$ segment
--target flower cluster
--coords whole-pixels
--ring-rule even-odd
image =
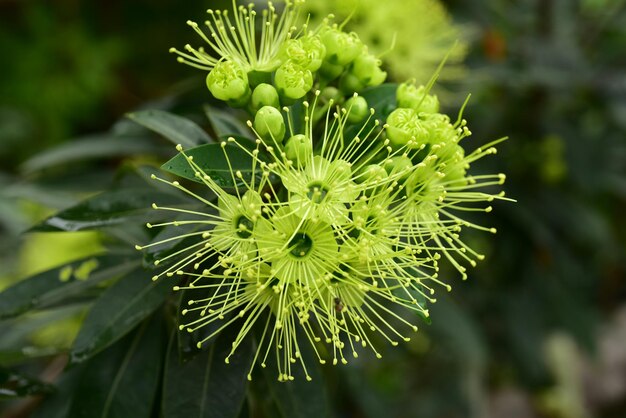
[[[349,18],[346,26],[359,33],[360,38],[372,46],[373,52],[385,52],[385,65],[392,75],[398,78],[415,78],[425,83],[436,70],[443,56],[449,54],[445,67],[439,76],[440,80],[451,81],[461,79],[467,73],[462,63],[467,53],[467,43],[463,41],[463,32],[468,32],[464,27],[456,25],[447,12],[441,0],[419,0],[415,1],[393,0],[382,2],[378,0],[317,0],[307,2],[303,9],[312,15],[313,20],[322,19],[331,12],[340,19]]]
[[[279,381],[293,380],[293,367],[301,367],[309,380],[303,349],[313,352],[320,362],[344,363],[367,348],[380,358],[379,343],[386,340],[393,345],[409,340],[411,332],[417,331],[414,312],[426,318],[437,285],[451,289],[438,278],[439,260],[445,257],[465,276],[465,266],[483,258],[463,242],[459,232],[466,227],[494,231],[463,219],[466,211],[491,211],[488,202],[505,196],[489,189],[504,182],[504,175],[471,176],[466,173],[473,161],[495,152],[494,143],[466,155],[459,142],[470,134],[461,113],[455,123],[439,111],[439,101],[427,88],[410,82],[399,85],[395,97],[397,105],[382,121],[359,91],[382,83],[386,77],[379,59],[370,54],[358,37],[327,21],[313,30],[293,27],[300,3],[289,3],[280,18],[272,5],[263,14],[262,40],[255,39],[253,6],[235,8],[234,26],[226,12],[209,12],[214,20],[207,23],[211,36],[202,35],[220,58],[211,58],[202,49],[185,48],[194,55],[180,54],[184,61],[208,70],[207,84],[211,94],[233,106],[245,106],[252,116],[248,124],[257,139],[251,142],[233,137],[222,141],[219,152],[229,168],[235,151],[246,156],[247,165],[230,171],[231,181],[226,185],[195,159],[192,151],[177,147],[198,182],[211,192],[205,194],[179,182],[153,176],[198,200],[206,209],[200,210],[153,205],[155,209],[172,213],[175,220],[147,225],[151,228],[195,228],[137,248],[142,249],[192,237],[193,243],[154,262],[166,267],[153,278],[181,277],[176,289],[199,293],[181,313],[189,320],[179,325],[190,333],[207,326],[212,330],[198,345],[202,346],[229,325],[239,329],[231,355],[249,333],[256,336],[257,348],[253,364],[277,363]]]
[[[187,22],[208,45],[214,55],[208,54],[204,47],[196,48],[186,44],[183,52],[173,47],[170,51],[178,55],[181,62],[209,72],[206,80],[208,88],[214,97],[232,106],[245,108],[255,113],[266,106],[278,108],[282,105],[290,105],[306,96],[314,86],[329,86],[334,83],[340,88],[331,87],[324,90],[324,97],[338,97],[352,94],[366,88],[379,85],[385,81],[386,73],[381,68],[382,61],[371,54],[355,33],[346,33],[329,19],[311,30],[306,23],[298,27],[303,0],[287,1],[284,12],[279,15],[271,1],[262,14],[262,30],[258,39],[256,28],[257,13],[252,3],[246,7],[236,5],[233,0],[233,17],[226,11],[208,11],[211,19],[204,23],[210,34],[206,34],[196,22]]]

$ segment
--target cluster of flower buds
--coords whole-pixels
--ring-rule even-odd
[[[209,71],[206,81],[208,89],[216,99],[227,102],[232,107],[244,108],[256,115],[259,125],[255,125],[259,131],[267,131],[260,124],[272,124],[275,113],[263,108],[268,106],[279,110],[284,106],[289,106],[299,100],[310,99],[314,90],[323,89],[322,96],[340,104],[346,97],[356,103],[348,104],[354,108],[351,117],[352,122],[363,120],[370,112],[365,98],[351,99],[353,93],[382,84],[388,74],[381,69],[382,61],[371,53],[355,33],[347,33],[329,18],[314,29],[305,24],[297,27],[302,0],[287,2],[283,13],[279,19],[275,7],[271,2],[263,14],[263,30],[259,41],[253,26],[256,14],[253,4],[247,7],[233,5],[234,19],[229,18],[229,12],[208,10],[212,20],[205,22],[211,36],[206,35],[195,22],[187,22],[201,36],[219,58],[207,54],[203,47],[196,49],[186,44],[184,53],[172,47],[171,52],[179,54],[179,61]],[[281,129],[276,127],[272,131],[277,133]]]
[[[185,149],[178,147],[198,182],[207,187],[216,200],[207,199],[176,181],[156,178],[188,194],[206,206],[206,212],[153,205],[156,209],[174,213],[177,218],[148,227],[196,226],[195,233],[168,234],[168,239],[140,247],[158,246],[175,239],[195,237],[199,241],[156,262],[170,265],[153,278],[185,276],[176,290],[206,291],[210,294],[191,301],[182,315],[196,314],[179,326],[191,333],[210,324],[215,331],[198,343],[200,347],[227,326],[240,325],[231,356],[256,323],[261,323],[254,362],[265,366],[270,352],[276,356],[279,380],[293,380],[292,365],[298,362],[309,378],[300,343],[306,340],[321,363],[329,356],[334,364],[358,356],[359,347],[370,349],[379,358],[378,343],[384,339],[393,345],[410,339],[405,331],[416,331],[415,318],[407,317],[406,312],[428,317],[427,303],[435,303],[433,284],[451,289],[439,279],[439,259],[446,258],[466,278],[466,266],[484,258],[464,242],[459,233],[465,228],[496,232],[464,219],[463,213],[492,210],[487,203],[505,196],[488,190],[503,183],[504,175],[471,176],[466,173],[472,162],[494,152],[496,141],[467,155],[458,143],[470,134],[461,112],[456,122],[440,112],[438,99],[427,88],[408,81],[397,88],[395,109],[381,122],[359,91],[384,83],[386,72],[354,33],[347,33],[327,21],[314,30],[294,28],[299,3],[289,3],[279,19],[272,5],[263,14],[263,37],[258,43],[250,26],[256,13],[251,6],[235,8],[235,26],[227,25],[227,12],[212,12],[211,37],[203,37],[220,56],[216,59],[189,47],[191,55],[179,53],[183,61],[209,70],[207,85],[214,96],[232,106],[247,108],[252,116],[248,123],[256,138],[252,143],[232,137],[221,143],[224,158],[230,168],[233,148],[250,158],[250,166],[230,173],[233,183],[230,189],[211,176]]]

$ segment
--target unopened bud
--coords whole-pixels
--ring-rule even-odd
[[[384,167],[387,173],[391,175],[399,174],[401,180],[405,180],[410,175],[413,164],[410,158],[406,156],[401,155],[393,157],[385,162]]]
[[[360,82],[367,87],[377,86],[383,83],[387,77],[387,73],[380,68],[382,63],[381,60],[370,54],[362,54],[357,57],[354,62],[350,72],[359,79]]]
[[[335,28],[330,28],[321,35],[321,39],[326,49],[326,60],[330,63],[344,66],[354,61],[363,49],[363,45],[355,33],[347,33]]]
[[[398,106],[404,108],[410,108],[419,113],[435,113],[439,112],[439,102],[437,96],[428,94],[426,92],[426,88],[423,86],[416,87],[412,82],[406,82],[399,86],[396,93],[397,97]]]
[[[339,82],[339,87],[341,91],[347,95],[362,91],[366,86],[353,74],[347,71],[341,78]]]
[[[262,83],[257,86],[252,93],[252,99],[251,104],[254,111],[258,111],[260,109],[265,106],[270,106],[279,109],[280,107],[280,103],[278,93],[274,87],[270,84]]]
[[[356,96],[349,99],[345,102],[344,106],[348,113],[347,119],[351,123],[357,123],[363,121],[370,113],[370,111],[366,99],[360,96]]]
[[[298,134],[293,136],[288,139],[285,145],[285,151],[288,159],[296,162],[301,165],[305,165],[307,161],[311,158],[312,154],[312,144],[311,140],[302,134]]]
[[[264,106],[256,113],[254,121],[254,128],[258,134],[258,135],[267,140],[272,139],[276,141],[281,141],[285,133],[285,125],[283,117],[279,110],[271,106]]]

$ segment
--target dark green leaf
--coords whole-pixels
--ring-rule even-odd
[[[260,175],[260,171],[257,164],[256,170],[253,171],[252,157],[245,151],[238,146],[230,143],[223,147],[219,144],[210,144],[204,145],[184,151],[187,156],[193,157],[193,160],[204,173],[210,176],[217,185],[224,188],[230,188],[235,186],[235,184],[243,184],[241,180],[235,181],[234,172],[240,171],[245,181],[249,182],[253,175]],[[203,182],[196,177],[194,171],[183,154],[179,154],[164,164],[161,168],[178,176],[198,182]]]
[[[128,117],[139,124],[149,129],[162,135],[175,144],[180,144],[186,148],[196,146],[203,143],[213,142],[208,134],[192,121],[162,110],[146,110],[128,114]]]
[[[44,348],[32,346],[28,346],[20,349],[2,350],[0,352],[0,366],[7,366],[14,365],[46,357],[50,357],[61,353],[61,350],[53,347],[44,347]]]
[[[230,358],[230,364],[225,364],[225,359],[232,349],[233,334],[229,329],[219,336],[206,352],[201,353],[185,363],[180,363],[175,336],[171,339],[163,386],[163,418],[237,418],[245,400],[247,383],[246,377],[249,371],[253,354],[253,349],[249,339],[245,339]]]
[[[227,313],[224,320],[210,322],[199,329],[191,333],[185,332],[178,333],[177,339],[179,358],[183,363],[198,355],[203,355],[208,345],[214,343],[220,333],[218,332],[223,323],[231,319],[233,313]],[[215,288],[205,289],[201,288],[197,289],[182,291],[179,303],[178,324],[190,323],[201,319],[202,315],[201,311],[189,311],[183,317],[182,312],[183,308],[189,306],[188,302],[193,299],[198,300],[204,300],[216,296]],[[198,348],[197,343],[204,340],[202,348]]]
[[[46,397],[42,403],[33,413],[32,418],[66,418],[70,416],[69,414],[72,400],[74,396],[76,386],[83,369],[78,367],[71,370],[65,371],[61,376],[56,386],[57,388],[56,392]]]
[[[396,106],[396,92],[398,85],[389,83],[374,87],[365,89],[361,94],[367,101],[370,108],[374,108],[376,112],[374,116],[377,119],[384,121],[389,114]]]
[[[40,381],[40,380],[29,377],[7,369],[0,368],[0,399],[7,399],[23,397],[54,392],[54,386]]]
[[[306,376],[299,363],[292,365],[293,381],[283,382],[278,381],[278,374],[275,356],[269,355],[267,367],[263,369],[270,391],[283,417],[287,418],[327,418],[332,416],[326,386],[319,368],[319,363],[313,354],[311,349],[305,341],[301,348],[302,359],[307,366],[307,370],[312,380],[307,382]]]
[[[152,318],[131,335],[95,357],[86,364],[75,393],[69,416],[76,418],[150,418],[154,400],[159,381],[163,356],[163,326],[159,318]]]
[[[144,222],[152,220],[156,216],[160,216],[151,207],[152,203],[158,201],[160,205],[179,201],[180,199],[171,194],[160,192],[147,188],[135,189],[116,190],[104,192],[86,200],[47,219],[30,230],[43,232],[58,231],[72,231],[89,230],[118,225],[132,219],[140,218]]]
[[[139,263],[136,259],[131,259],[118,255],[106,255],[83,259],[59,268],[53,269],[24,280],[0,293],[0,319],[11,318],[33,309],[45,308],[78,295],[104,281],[116,278],[136,268]]]
[[[51,167],[86,159],[118,157],[141,154],[153,154],[164,150],[148,138],[134,137],[117,138],[108,134],[101,135],[80,139],[64,144],[45,152],[39,154],[24,163],[22,168],[26,173],[30,173]]]
[[[122,337],[145,318],[157,309],[165,299],[174,283],[166,279],[153,282],[150,273],[143,270],[136,270],[117,282],[102,295],[94,304],[82,326],[71,350],[70,360],[72,364],[81,363],[107,347]]]
[[[245,123],[238,119],[228,112],[217,108],[206,105],[205,108],[205,112],[210,121],[213,128],[218,137],[239,136],[248,139],[254,139],[254,136],[252,132]]]
[[[147,247],[144,252],[144,265],[149,268],[155,268],[154,262],[158,259],[163,260],[169,255],[182,250],[188,248],[202,240],[201,233],[212,229],[213,225],[202,224],[201,222],[193,224],[174,224],[163,227],[153,238],[150,243],[151,246]],[[206,217],[188,214],[185,214],[170,220],[173,221],[187,221],[191,220],[206,221]],[[208,214],[216,214],[215,210],[207,205],[203,204],[199,207],[186,207],[188,209]],[[165,266],[179,259],[174,257],[169,259],[162,261],[159,267]]]

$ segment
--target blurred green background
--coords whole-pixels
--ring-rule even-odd
[[[489,256],[462,282],[450,271],[453,290],[431,308],[433,321],[409,344],[387,351],[382,362],[357,362],[329,375],[338,417],[621,418],[626,417],[626,66],[626,0],[448,0],[442,3],[450,16],[440,10],[420,12],[407,0],[391,0],[360,10],[353,23],[359,32],[370,29],[373,37],[396,31],[403,54],[388,55],[391,76],[402,82],[411,46],[431,45],[427,53],[415,59],[415,74],[429,74],[449,48],[450,33],[462,40],[462,52],[455,55],[440,91],[453,115],[467,93],[473,93],[466,115],[473,134],[466,145],[473,147],[502,136],[509,136],[497,156],[475,167],[476,172],[507,172],[507,194],[519,203],[497,204],[490,220],[499,231],[496,236],[471,235],[467,239]],[[196,71],[176,63],[167,48],[196,40],[184,21],[202,18],[204,9],[228,2],[184,4],[172,0],[100,1],[74,0],[36,1],[0,0],[0,184],[0,290],[27,275],[101,251],[98,234],[22,234],[32,223],[110,184],[119,165],[127,162],[123,149],[98,159],[77,158],[74,165],[53,166],[32,157],[77,138],[97,140],[96,132],[133,132],[128,123],[118,121],[124,113],[139,108],[166,108],[193,118],[208,96]],[[0,336],[0,348],[8,349],[14,341],[26,338],[35,346],[68,346],[81,317],[74,312],[49,331],[28,329]],[[430,13],[440,13],[441,26],[432,28],[432,42],[414,41],[404,32],[429,20]],[[0,405],[4,417],[27,417],[33,402]],[[58,372],[48,358],[42,379],[52,380]],[[385,23],[376,7],[394,11]],[[435,1],[423,0],[431,8],[442,8]],[[309,0],[314,7],[328,2]]]

